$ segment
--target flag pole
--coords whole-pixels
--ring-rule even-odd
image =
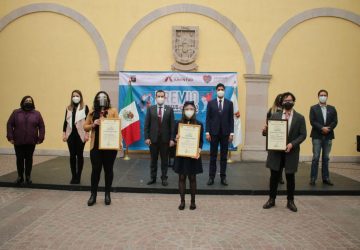
[[[231,158],[231,150],[229,150],[228,153],[228,158],[227,156],[228,160],[227,158],[227,163],[231,163],[230,164],[234,162]]]
[[[131,159],[128,154],[128,146],[126,146],[125,152],[123,160],[130,160]]]

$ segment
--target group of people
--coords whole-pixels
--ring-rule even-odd
[[[264,210],[275,206],[275,201],[277,193],[278,183],[283,184],[282,172],[285,171],[287,190],[287,208],[294,212],[297,212],[297,208],[294,202],[295,180],[295,173],[297,172],[300,152],[300,144],[305,140],[307,135],[305,119],[304,116],[294,110],[296,98],[291,92],[285,92],[277,96],[272,107],[267,114],[267,119],[284,120],[288,120],[288,139],[285,151],[268,151],[266,165],[270,170],[270,186],[269,199],[263,206]],[[323,89],[318,92],[318,104],[311,106],[309,115],[310,123],[312,127],[310,136],[312,137],[313,153],[310,177],[310,185],[315,186],[317,180],[320,155],[322,155],[322,178],[323,184],[332,186],[333,184],[329,176],[329,156],[334,135],[334,130],[338,123],[337,112],[335,107],[327,104],[328,95],[328,91]],[[263,135],[267,136],[267,124],[263,129]]]
[[[102,169],[105,173],[105,205],[111,205],[110,193],[113,179],[113,167],[118,150],[99,149],[99,126],[103,118],[119,118],[117,109],[112,107],[109,96],[106,92],[100,91],[95,95],[91,111],[84,102],[81,91],[75,89],[71,94],[70,104],[66,107],[63,129],[63,141],[67,142],[70,154],[70,166],[72,177],[69,184],[80,184],[84,161],[83,154],[85,143],[90,139],[90,156],[92,168],[91,177],[91,194],[87,204],[91,206],[96,203],[98,186]],[[145,144],[149,146],[151,156],[149,185],[156,183],[157,179],[157,165],[159,153],[161,160],[161,185],[167,186],[169,149],[175,146],[179,137],[177,133],[179,124],[191,124],[200,125],[201,129],[198,153],[195,157],[175,157],[173,169],[179,176],[178,182],[180,197],[179,210],[183,210],[185,206],[186,179],[189,179],[191,198],[189,209],[196,209],[195,197],[196,191],[196,175],[203,172],[201,153],[203,142],[204,126],[196,117],[196,104],[192,101],[186,101],[183,106],[181,119],[176,123],[173,109],[165,103],[165,94],[164,90],[157,90],[156,95],[156,104],[151,106],[147,110],[144,126]],[[296,99],[292,93],[287,92],[277,96],[273,106],[267,114],[267,119],[275,119],[288,120],[288,143],[284,152],[274,151],[268,151],[266,166],[271,169],[270,182],[270,197],[263,207],[267,209],[275,206],[276,195],[279,182],[283,184],[282,173],[284,169],[286,175],[288,207],[291,211],[297,211],[294,201],[295,177],[299,161],[300,145],[306,138],[306,126],[304,117],[293,109]],[[30,95],[21,99],[20,108],[13,111],[9,118],[7,125],[7,138],[15,147],[17,170],[18,176],[15,183],[20,184],[25,183],[32,184],[31,175],[34,148],[45,140],[45,127],[43,119],[39,111],[35,110],[34,100]],[[225,93],[225,86],[220,82],[216,87],[217,97],[209,102],[207,106],[205,132],[206,140],[210,142],[210,157],[208,185],[213,185],[217,171],[217,161],[218,149],[220,145],[220,183],[225,186],[229,185],[226,176],[228,147],[233,139],[234,131],[234,113],[233,103],[224,97]],[[311,170],[310,184],[315,185],[317,177],[320,154],[322,150],[322,176],[324,184],[333,185],[329,177],[328,162],[335,128],[337,124],[336,108],[327,104],[328,91],[320,90],[318,94],[319,103],[311,107],[310,112],[311,134],[313,145],[313,156]],[[267,125],[264,126],[263,135],[267,135]],[[120,134],[119,140],[123,141]]]

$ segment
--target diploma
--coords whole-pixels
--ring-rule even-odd
[[[284,151],[286,150],[288,135],[288,121],[286,120],[273,120],[269,119],[268,122],[267,132],[266,143],[266,150]]]
[[[107,118],[105,119],[101,119],[99,130],[99,149],[102,150],[120,150],[121,148],[120,135],[121,131],[120,126],[120,119]]]
[[[201,125],[185,124],[179,123],[178,130],[178,136],[179,136],[176,147],[176,156],[197,158],[196,157],[198,156],[200,139]]]

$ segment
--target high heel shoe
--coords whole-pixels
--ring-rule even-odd
[[[180,210],[184,210],[185,206],[185,201],[181,201],[181,202],[178,208]]]
[[[87,204],[89,205],[87,206],[93,206],[96,202],[96,194],[92,193],[89,199]]]

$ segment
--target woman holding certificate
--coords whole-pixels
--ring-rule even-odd
[[[91,131],[90,158],[92,166],[91,181],[91,195],[88,201],[88,206],[92,206],[96,203],[97,191],[101,172],[103,166],[105,174],[105,204],[110,205],[111,201],[110,194],[113,178],[113,166],[117,153],[121,146],[121,139],[120,124],[117,110],[115,108],[111,108],[110,99],[107,93],[103,91],[99,91],[95,96],[92,110],[87,117],[84,126],[85,131]],[[115,121],[117,125],[113,131],[112,135],[116,134],[119,137],[107,136],[103,131],[102,124],[108,124],[107,121]],[[104,147],[103,145],[108,143],[112,146]],[[118,147],[113,147],[112,144],[118,144]],[[107,130],[111,132],[111,129]]]
[[[182,116],[180,121],[176,124],[175,129],[177,144],[177,149],[174,167],[174,171],[179,174],[179,189],[181,201],[179,206],[179,210],[183,210],[185,207],[185,200],[186,178],[187,176],[190,182],[191,198],[190,210],[196,209],[195,199],[196,187],[196,175],[203,172],[202,163],[200,154],[203,143],[203,124],[196,119],[196,108],[194,102],[186,101],[183,107]]]

